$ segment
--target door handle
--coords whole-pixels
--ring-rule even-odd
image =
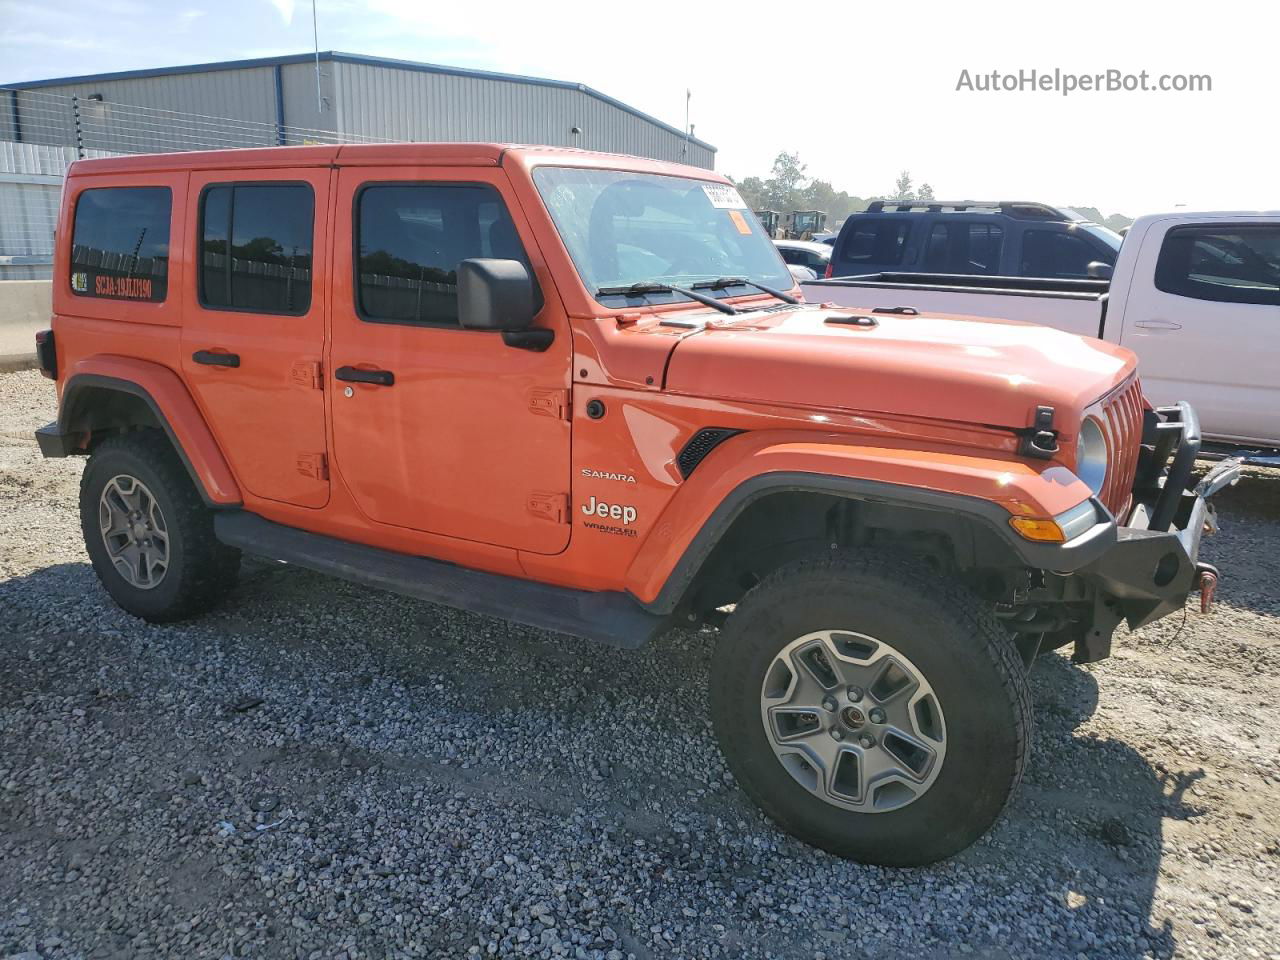
[[[391,371],[381,370],[366,370],[351,366],[341,366],[335,372],[335,378],[341,381],[361,383],[391,387],[395,381],[394,375]]]
[[[1181,329],[1182,325],[1178,323],[1159,319],[1141,320],[1135,322],[1135,326],[1140,328],[1162,330],[1174,330]]]
[[[199,364],[234,368],[240,367],[240,358],[238,354],[205,350],[199,350],[192,354],[193,361]]]

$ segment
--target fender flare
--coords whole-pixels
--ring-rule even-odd
[[[65,438],[85,433],[81,419],[86,413],[78,408],[77,398],[89,389],[105,389],[133,396],[144,402],[165,432],[205,503],[213,507],[233,507],[242,504],[242,495],[237,482],[205,419],[180,377],[167,367],[154,362],[114,356],[97,356],[78,361],[71,369],[61,392],[57,424],[58,432]]]
[[[745,433],[718,446],[673,499],[635,557],[626,575],[626,588],[648,611],[665,614],[674,611],[709,555],[740,515],[754,502],[776,493],[805,492],[965,516],[998,539],[1018,564],[1035,569],[1072,573],[1094,561],[1116,543],[1117,522],[1066,468],[964,454],[959,456],[859,445],[827,437],[815,444],[813,436],[750,439]],[[1020,537],[1007,522],[1015,514],[1051,517],[1087,499],[1094,503],[1098,522],[1068,543],[1036,543]]]

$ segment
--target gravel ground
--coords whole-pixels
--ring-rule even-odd
[[[1038,731],[1029,775],[1006,815],[983,841],[950,862],[929,869],[887,870],[841,862],[778,833],[733,785],[710,734],[704,692],[713,634],[675,632],[643,652],[622,652],[361,589],[279,565],[250,564],[232,601],[198,623],[154,628],[111,605],[88,566],[75,516],[80,461],[41,461],[29,431],[53,417],[52,387],[34,373],[0,375],[0,957],[579,957],[1029,958],[1214,956],[1280,958],[1280,586],[1280,472],[1256,472],[1220,498],[1223,531],[1204,551],[1224,572],[1220,606],[1207,618],[1194,610],[1119,640],[1112,660],[1084,669],[1052,654],[1033,671]]]

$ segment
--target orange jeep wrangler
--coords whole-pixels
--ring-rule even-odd
[[[1027,324],[922,315],[909,306],[867,311],[806,304],[773,244],[731,183],[707,169],[564,149],[473,143],[301,147],[96,159],[72,165],[57,234],[52,330],[37,338],[43,369],[59,386],[59,419],[37,433],[45,456],[88,455],[79,507],[87,551],[105,588],[127,612],[155,622],[193,616],[230,593],[244,551],[403,594],[627,648],[676,625],[722,624],[711,670],[710,711],[725,757],[742,788],[789,833],[842,856],[882,864],[925,864],[964,849],[990,826],[1022,777],[1033,726],[1026,670],[1038,652],[1071,643],[1080,662],[1105,658],[1117,623],[1138,627],[1181,608],[1190,590],[1209,600],[1215,571],[1196,560],[1211,493],[1237,476],[1230,462],[1190,490],[1200,431],[1188,405],[1155,410],[1144,402],[1131,352],[1109,344]]]

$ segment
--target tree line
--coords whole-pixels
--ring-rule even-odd
[[[753,210],[772,210],[782,214],[799,210],[817,210],[827,213],[828,229],[836,229],[849,214],[864,211],[873,200],[901,202],[915,201],[926,202],[936,199],[930,183],[923,182],[917,187],[910,172],[904,169],[890,191],[865,198],[836,190],[829,181],[807,177],[807,168],[797,153],[783,151],[775,158],[769,178],[749,177],[735,182],[740,193]],[[1104,217],[1096,208],[1087,206],[1072,207],[1087,218],[1118,231],[1132,223],[1132,218],[1119,214]]]

